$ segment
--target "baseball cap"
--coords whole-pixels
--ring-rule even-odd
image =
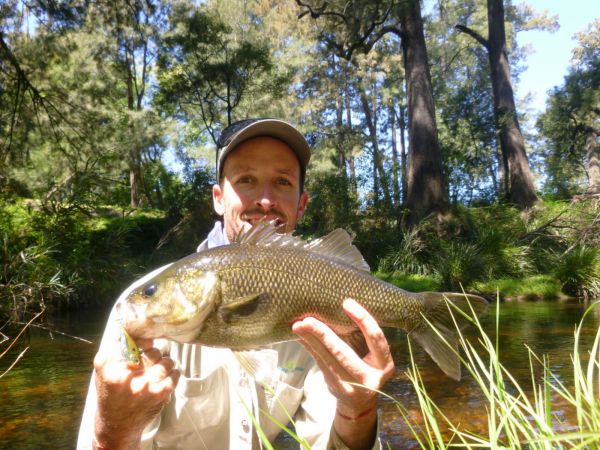
[[[272,137],[280,140],[287,144],[296,154],[300,163],[302,179],[304,179],[306,171],[311,155],[310,148],[304,136],[292,125],[282,120],[269,118],[253,118],[235,122],[222,131],[217,142],[217,180],[221,179],[223,166],[226,158],[234,149],[246,140],[256,137]]]

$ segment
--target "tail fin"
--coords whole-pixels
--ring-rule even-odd
[[[458,357],[458,340],[456,328],[451,314],[452,308],[447,305],[446,301],[450,302],[469,316],[472,316],[472,310],[478,317],[486,311],[488,303],[484,298],[470,294],[423,292],[419,294],[425,306],[425,318],[436,328],[437,332],[428,324],[424,323],[411,331],[409,335],[419,342],[431,357],[448,376],[458,381],[461,376],[460,361]],[[471,322],[454,310],[454,319],[461,330]]]

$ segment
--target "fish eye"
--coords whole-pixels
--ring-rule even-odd
[[[148,285],[144,288],[143,293],[144,296],[149,297],[153,296],[156,291],[156,285],[152,284],[150,285]]]

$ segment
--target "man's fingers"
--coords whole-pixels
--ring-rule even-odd
[[[142,355],[143,361],[145,366],[151,366],[155,364],[161,360],[162,358],[162,353],[156,348],[149,348],[147,349],[142,351]]]
[[[174,368],[174,362],[169,358],[165,357],[151,366],[146,369],[146,375],[147,379],[151,382],[158,382],[162,380],[170,375]]]
[[[344,381],[358,382],[368,387],[378,388],[393,374],[394,364],[386,337],[375,319],[368,311],[355,301],[351,299],[346,299],[343,304],[344,311],[358,326],[368,348],[368,354],[359,356],[355,350],[345,341],[340,338],[330,327],[314,318],[308,317],[294,324],[292,328],[303,340],[306,346],[318,362],[324,373],[330,372],[330,379],[342,387]]]
[[[154,347],[153,339],[137,338],[136,337],[135,341],[138,347],[142,352],[146,349],[150,349]]]
[[[163,401],[167,402],[170,398],[170,394],[174,391],[180,377],[180,373],[178,370],[174,370],[169,373],[169,375],[157,382],[153,383],[149,386],[149,390],[154,393],[159,393],[164,395]]]
[[[357,325],[365,337],[366,343],[373,359],[378,368],[382,369],[386,369],[392,361],[389,345],[381,328],[372,315],[363,307],[353,299],[348,298],[344,301],[343,306],[345,312]]]
[[[364,364],[348,344],[339,338],[331,329],[321,322],[311,317],[307,317],[301,321],[294,324],[292,328],[302,339],[306,348],[310,351],[314,358],[318,361],[321,368],[327,376],[328,373],[340,379],[350,380],[350,375],[345,369],[348,365],[355,364]]]

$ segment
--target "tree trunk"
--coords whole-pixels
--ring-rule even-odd
[[[589,184],[587,194],[600,194],[600,166],[597,141],[598,137],[598,133],[593,129],[589,127],[586,140],[586,170]]]
[[[430,213],[446,211],[448,204],[448,197],[443,174],[441,154],[437,133],[432,89],[419,0],[409,0],[405,12],[401,17],[402,39],[407,84],[409,143],[407,175],[407,193],[405,206],[409,209],[407,224],[412,226]]]
[[[396,211],[400,211],[400,200],[399,177],[399,170],[400,168],[397,141],[396,131],[395,109],[392,103],[388,108],[388,116],[390,125],[392,158],[392,172],[394,207]]]
[[[350,187],[353,198],[357,198],[358,192],[358,185],[356,177],[356,170],[353,149],[349,148],[346,154],[348,165],[350,181]],[[344,94],[344,99],[346,115],[346,121],[348,130],[352,133],[352,112],[350,100],[350,94],[348,84],[346,84]]]
[[[534,205],[538,200],[525,148],[524,140],[519,126],[511,80],[509,63],[506,48],[503,0],[487,0],[488,12],[488,51],[494,100],[494,109],[497,129],[499,134],[501,148],[508,165],[509,201],[521,208],[526,208]]]
[[[400,138],[400,147],[401,181],[402,187],[401,191],[402,195],[401,197],[403,205],[406,201],[407,193],[407,152],[405,143],[406,141],[406,131],[405,108],[403,105],[399,104],[400,115],[399,116]]]
[[[130,145],[128,161],[130,184],[130,204],[131,208],[137,208],[140,206],[141,190],[142,192],[141,150],[139,146],[138,132],[135,128],[135,124],[130,122],[129,126],[130,132]],[[131,70],[130,61],[127,61],[127,89],[128,111],[136,111],[136,106],[134,96],[133,74]]]
[[[346,177],[346,171],[345,166],[346,158],[345,149],[346,141],[343,130],[344,129],[343,122],[343,109],[344,107],[342,99],[342,95],[338,95],[336,99],[336,123],[337,131],[335,141],[336,148],[337,150],[336,161],[339,174]]]
[[[335,144],[337,152],[336,158],[336,162],[339,174],[345,178],[347,178],[346,165],[346,147],[347,143],[346,134],[344,131],[343,117],[344,113],[344,93],[345,89],[343,85],[339,86],[339,90],[335,100],[336,106],[336,125],[337,131],[335,139]],[[343,73],[343,67],[337,61],[335,54],[332,54],[331,59],[331,67],[332,73]]]
[[[374,189],[375,198],[378,203],[379,197],[379,183],[383,191],[384,197],[387,207],[391,206],[391,197],[384,169],[380,150],[378,144],[376,124],[366,94],[361,85],[360,90],[360,95],[366,122],[373,149],[373,175],[375,184]]]

